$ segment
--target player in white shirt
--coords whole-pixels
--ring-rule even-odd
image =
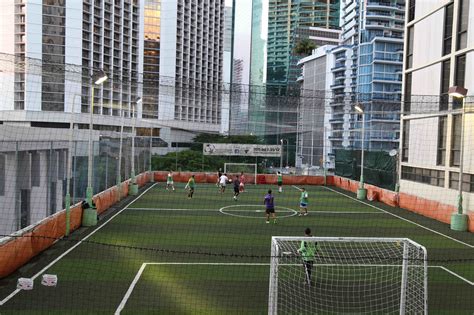
[[[220,176],[219,181],[220,189],[220,193],[224,193],[225,191],[226,185],[228,181],[228,179],[227,174],[224,174]]]

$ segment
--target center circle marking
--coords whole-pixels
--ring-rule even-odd
[[[256,217],[237,214],[231,213],[235,211],[242,212],[265,212],[265,210],[258,209],[252,210],[240,210],[234,209],[236,210],[230,210],[231,208],[248,207],[262,207],[262,205],[228,205],[230,206],[226,206],[219,209],[219,212],[225,215],[228,215],[236,217],[254,219],[265,219],[262,217]],[[297,215],[297,211],[293,209],[287,207],[279,206],[275,206],[277,212],[278,211],[278,209],[288,210],[284,212],[290,212],[288,215],[278,216],[278,218],[286,218],[291,217]]]

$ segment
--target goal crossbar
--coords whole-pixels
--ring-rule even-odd
[[[289,312],[332,313],[356,312],[379,313],[397,313],[401,314],[418,313],[427,314],[427,255],[425,247],[407,238],[332,237],[302,237],[272,236],[268,313],[273,314]],[[314,244],[315,252],[310,258],[302,256],[301,251],[308,244]]]

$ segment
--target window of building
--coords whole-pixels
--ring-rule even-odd
[[[402,152],[402,161],[404,162],[408,162],[409,146],[409,133],[410,121],[408,120],[404,120],[403,123],[403,133]]]
[[[414,27],[412,26],[408,28],[407,41],[407,50],[406,65],[406,69],[412,68],[413,62],[413,53],[414,33]]]
[[[454,7],[453,3],[452,3],[445,7],[444,31],[443,42],[443,56],[447,54],[451,53],[452,43],[453,21],[453,7]]]
[[[438,136],[437,157],[437,165],[445,165],[446,155],[446,151],[447,129],[447,117],[445,116],[441,116],[443,117],[439,117],[438,124]]]
[[[40,185],[40,176],[41,172],[40,171],[40,153],[36,151],[33,151],[31,155],[31,185],[34,187],[39,187]]]
[[[448,92],[449,88],[450,72],[450,59],[443,61],[441,67],[441,75],[440,98],[439,109],[440,111],[447,110],[448,110],[449,97]]]
[[[404,166],[402,166],[402,171],[401,178],[407,180],[431,185],[440,187],[444,187],[445,178],[445,174],[444,170],[438,170],[419,168]]]
[[[461,142],[462,120],[462,115],[453,115],[452,118],[452,124],[451,147],[451,166],[459,166],[460,164],[460,152]]]
[[[464,54],[456,57],[455,72],[455,84],[453,85],[464,87],[465,83],[465,75],[466,59],[466,55]],[[453,100],[452,105],[453,109],[458,109],[462,108],[462,99],[458,98],[453,98]]]
[[[409,113],[411,110],[411,104],[412,84],[412,73],[407,73],[405,77],[405,86],[404,99],[404,103],[403,110],[405,114]]]
[[[469,4],[470,0],[460,0],[459,3],[458,24],[457,43],[457,50],[463,49],[467,47],[467,34],[468,30],[469,12]]]
[[[462,187],[462,191],[469,192],[474,192],[474,175],[470,174],[465,174],[463,173]],[[449,185],[450,188],[455,189],[459,189],[459,173],[457,172],[450,172]]]
[[[6,160],[4,155],[0,155],[0,196],[4,196],[5,192],[5,166]]]
[[[415,16],[415,8],[416,0],[409,0],[408,11],[408,22],[414,20]]]

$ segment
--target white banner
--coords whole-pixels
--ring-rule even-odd
[[[203,155],[226,156],[241,156],[264,157],[279,157],[281,153],[281,145],[272,145],[250,144],[234,144],[212,143],[204,143],[203,146]]]

